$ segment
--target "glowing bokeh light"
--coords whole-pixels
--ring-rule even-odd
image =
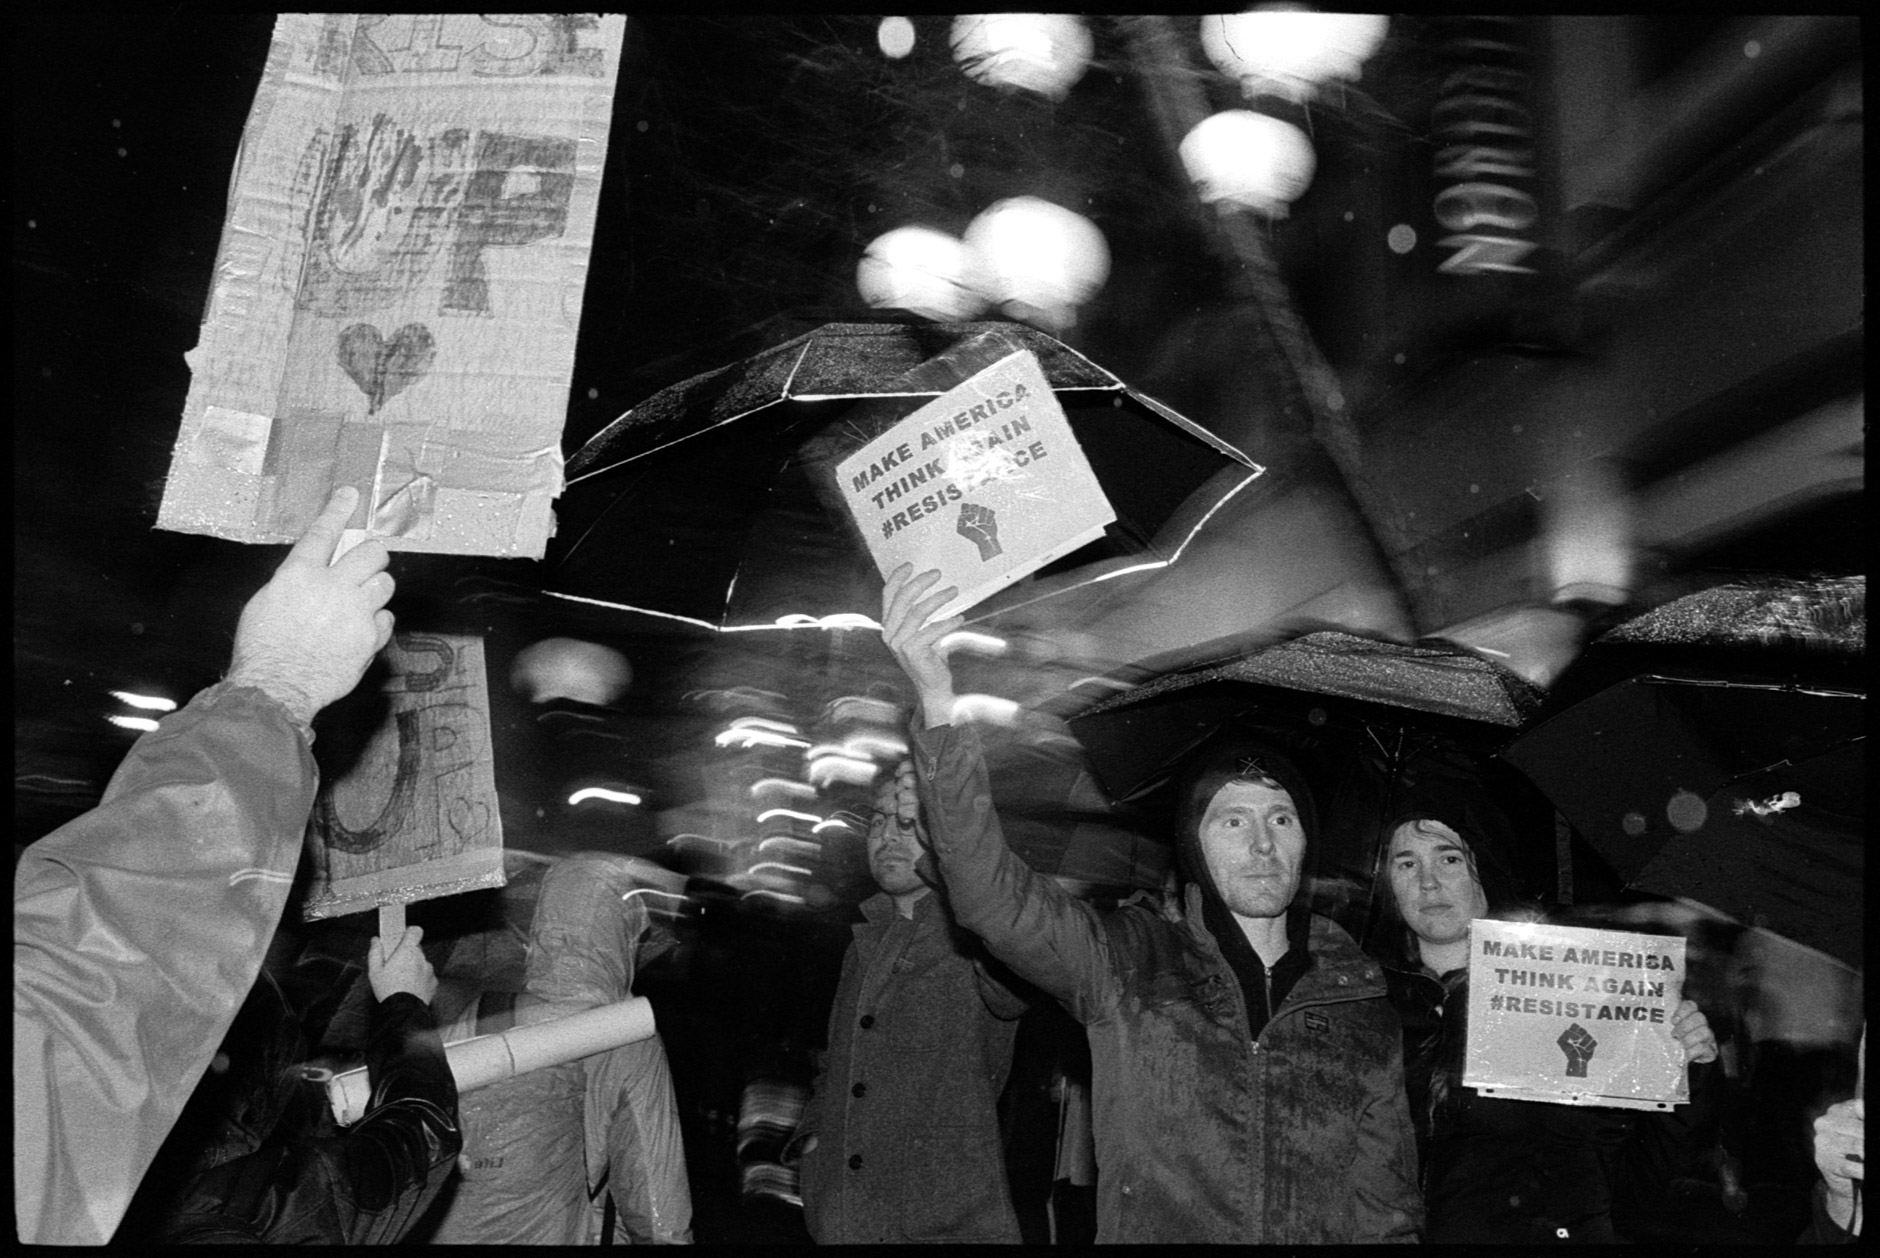
[[[886,57],[896,60],[904,58],[912,52],[916,42],[916,33],[913,23],[905,16],[887,16],[878,24],[877,35],[878,46]]]
[[[1388,33],[1388,17],[1377,15],[1319,12],[1300,5],[1273,4],[1230,15],[1207,16],[1200,19],[1200,36],[1204,51],[1217,68],[1239,81],[1247,97],[1269,94],[1300,102],[1310,97],[1320,85],[1336,80],[1356,80],[1364,62],[1378,50]]]
[[[160,724],[156,719],[150,718],[115,715],[107,715],[107,721],[121,728],[136,730],[142,732],[155,731]]]
[[[1310,184],[1317,162],[1309,140],[1298,128],[1270,116],[1247,110],[1230,110],[1214,114],[1195,126],[1179,145],[1180,158],[1204,203],[1232,202],[1272,217],[1285,217],[1290,202],[1298,198]]]
[[[961,15],[954,19],[949,40],[954,58],[971,79],[991,87],[1029,91],[1053,100],[1062,100],[1087,69],[1094,49],[1093,38],[1081,18],[1074,15],[1050,13],[991,13]]]
[[[625,655],[600,644],[557,636],[533,643],[518,653],[511,667],[511,687],[534,703],[544,703],[563,698],[596,705],[609,704],[629,689],[633,672]]]
[[[1053,202],[1029,195],[1000,200],[979,214],[964,233],[980,290],[1012,314],[1041,313],[1046,322],[1063,325],[1074,321],[1076,309],[1096,295],[1110,275],[1110,254],[1103,233],[1087,218]]]
[[[909,226],[891,230],[870,243],[857,268],[857,289],[864,300],[875,309],[904,309],[937,321],[953,321],[968,318],[984,310],[987,300],[971,285],[970,260],[964,242],[946,233],[925,227]]]

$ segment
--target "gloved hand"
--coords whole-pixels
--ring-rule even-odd
[[[396,585],[386,568],[390,556],[382,542],[367,539],[333,562],[342,530],[357,504],[358,489],[343,485],[335,490],[324,510],[288,554],[269,581],[244,607],[236,631],[233,658],[227,681],[259,687],[277,699],[302,723],[355,688],[373,657],[392,636],[393,614],[384,609]]]
[[[375,937],[368,949],[368,979],[375,998],[382,1002],[397,992],[408,992],[416,995],[428,1005],[436,994],[438,983],[434,970],[421,950],[422,928],[411,925],[387,952],[383,938]]]

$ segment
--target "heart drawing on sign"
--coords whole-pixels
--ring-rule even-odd
[[[337,349],[338,363],[367,397],[372,415],[392,397],[410,387],[427,374],[436,358],[436,345],[430,330],[422,324],[412,323],[398,328],[387,341],[375,325],[360,323],[346,327],[339,335]]]

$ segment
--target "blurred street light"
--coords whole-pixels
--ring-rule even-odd
[[[1082,20],[1073,14],[993,13],[961,15],[954,20],[950,40],[954,58],[970,78],[990,86],[1030,91],[1053,100],[1062,100],[1085,71],[1093,51],[1093,40]]]
[[[1309,99],[1320,86],[1333,80],[1359,78],[1363,62],[1377,51],[1388,31],[1387,16],[1319,12],[1303,6],[1273,3],[1231,15],[1202,17],[1200,25],[1201,46],[1220,71],[1238,79],[1247,98],[1268,94],[1299,102]]]
[[[1229,110],[1206,117],[1189,132],[1178,147],[1181,160],[1201,199],[1208,203],[1230,202],[1273,218],[1286,217],[1289,205],[1308,188],[1316,168],[1316,158],[1308,137],[1296,127],[1273,117],[1247,110]]]

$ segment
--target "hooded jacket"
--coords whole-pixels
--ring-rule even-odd
[[[1467,1034],[1468,974],[1466,967],[1439,976],[1423,966],[1396,906],[1385,857],[1397,826],[1415,819],[1439,820],[1464,838],[1492,916],[1535,915],[1506,852],[1506,824],[1491,806],[1457,792],[1425,788],[1389,824],[1373,888],[1380,924],[1374,947],[1384,967],[1391,1002],[1402,1024],[1404,1067],[1428,1215],[1426,1239],[1434,1243],[1528,1244],[1619,1241],[1627,1213],[1651,1209],[1691,1158],[1695,1135],[1714,1106],[1707,1067],[1693,1067],[1691,1103],[1660,1113],[1485,1097],[1461,1083]]]
[[[1414,1180],[1414,1144],[1402,1079],[1399,1029],[1386,1001],[1380,970],[1337,925],[1321,917],[1305,919],[1307,963],[1255,1038],[1238,976],[1203,920],[1203,888],[1187,885],[1178,907],[1139,897],[1109,912],[1076,900],[1007,850],[991,801],[979,736],[970,726],[916,729],[914,743],[922,799],[948,895],[960,923],[980,936],[995,956],[1059,1001],[1086,1029],[1092,1056],[1092,1103],[1098,1167],[1098,1242],[1327,1243],[1414,1240],[1422,1217]]]
[[[254,984],[288,898],[318,780],[307,730],[265,691],[224,682],[202,692],[134,743],[95,808],[24,849],[15,869],[13,1058],[16,1221],[21,1241],[43,1244],[104,1244],[115,1233],[135,1192]]]

